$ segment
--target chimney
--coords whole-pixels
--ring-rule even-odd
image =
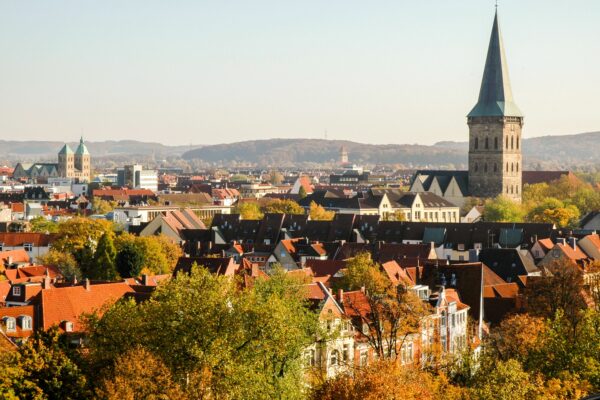
[[[72,284],[73,286],[77,285],[78,282],[77,277],[75,274],[73,275]]]
[[[45,289],[50,289],[51,279],[49,275],[49,271],[48,268],[46,268],[46,272],[44,278],[42,282],[42,288]]]
[[[343,304],[343,297],[344,293],[343,289],[339,288],[341,289],[338,289],[338,302],[341,304]]]
[[[143,274],[142,277],[142,285],[144,286],[148,286],[148,276],[147,274]]]
[[[365,286],[361,286],[360,291],[363,293],[365,293]]]
[[[566,239],[564,238],[558,238],[557,241],[557,243],[562,245],[566,245]]]
[[[86,278],[84,282],[84,287],[86,291],[89,291],[90,289],[90,285],[91,287],[89,279]]]
[[[13,264],[13,258],[12,256],[8,256],[7,259],[7,265],[10,266]]]
[[[575,249],[576,251],[576,245],[577,239],[574,237],[570,237],[569,240],[570,244],[574,251]]]

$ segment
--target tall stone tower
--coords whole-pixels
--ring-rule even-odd
[[[58,173],[60,177],[71,177],[75,169],[74,153],[68,144],[65,144],[59,152],[58,155]]]
[[[82,136],[79,145],[75,152],[74,159],[74,164],[76,171],[77,169],[80,180],[89,182],[91,179],[91,157],[89,152],[84,142]]]
[[[468,115],[469,137],[469,189],[470,195],[478,197],[494,197],[501,194],[516,201],[521,201],[522,183],[522,155],[521,146],[523,119],[523,115],[513,100],[506,59],[502,38],[498,23],[498,16],[496,12],[493,24],[478,102]]]

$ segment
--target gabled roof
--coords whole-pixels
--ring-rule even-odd
[[[0,235],[0,243],[4,244],[4,246],[12,247],[23,246],[24,243],[30,243],[37,247],[47,247],[54,239],[56,235],[50,234],[39,233],[29,232],[2,232]]]
[[[61,155],[74,154],[73,150],[72,150],[68,144],[65,144],[61,149],[58,154]],[[26,165],[28,164],[22,164],[23,168],[27,170]],[[31,165],[29,165],[27,166],[31,167]]]
[[[85,313],[91,313],[95,311],[101,312],[104,306],[115,302],[127,293],[133,293],[131,286],[124,282],[116,283],[90,284],[88,289],[83,285],[67,287],[45,289],[41,291],[41,299],[40,306],[42,318],[41,328],[45,330],[54,325],[60,325],[64,321],[73,322],[73,332],[83,331],[83,327],[78,319]]]
[[[512,93],[503,42],[498,22],[498,15],[496,11],[494,19],[480,92],[478,102],[468,115],[468,117],[485,117],[504,116],[523,117],[522,113],[513,100]]]

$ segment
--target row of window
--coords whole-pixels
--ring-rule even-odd
[[[23,249],[28,252],[34,251],[33,250],[33,243],[23,243]],[[4,251],[5,244],[4,243],[0,243],[0,252],[3,251]],[[11,247],[12,249],[12,246]]]
[[[510,141],[508,136],[506,138],[505,149],[513,149],[519,150],[519,136],[516,136],[516,141],[514,136],[510,136]],[[484,149],[489,149],[490,147],[489,139],[487,136],[484,141]],[[499,147],[499,142],[498,137],[494,137],[494,148],[496,151]],[[477,136],[474,141],[474,149],[479,149],[479,139]],[[509,142],[511,143],[509,147]]]
[[[510,165],[507,161],[506,166],[506,172],[519,172],[519,164],[518,162],[514,163],[510,163]],[[486,173],[488,172],[488,164],[484,162],[483,168],[483,172]],[[498,172],[498,164],[494,162],[493,167],[493,172]],[[479,171],[479,166],[477,162],[475,162],[474,165],[474,171],[477,172]]]
[[[17,327],[17,319],[22,330],[32,330],[32,318],[29,316],[23,315],[16,318],[14,317],[4,316],[2,319],[6,329],[6,332],[15,332]]]

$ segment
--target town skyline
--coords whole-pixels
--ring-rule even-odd
[[[324,138],[375,143],[411,143],[428,144],[448,140],[463,142],[469,137],[465,116],[476,102],[494,10],[494,4],[470,1],[459,4],[387,4],[383,7],[342,8],[339,4],[318,7],[310,4],[303,8],[260,4],[254,8],[183,4],[167,10],[153,3],[142,9],[134,2],[100,12],[92,6],[39,7],[31,11],[23,4],[6,5],[0,19],[0,48],[6,57],[0,71],[6,80],[0,122],[0,130],[15,140],[74,140],[82,134],[91,141],[129,139],[181,145],[229,143],[253,139],[286,138]],[[599,125],[592,89],[600,78],[594,72],[600,66],[593,17],[600,14],[600,7],[592,1],[566,6],[532,1],[525,5],[512,1],[502,1],[498,8],[515,98],[525,114],[524,138],[595,131]],[[100,31],[93,28],[94,23],[107,29]]]

